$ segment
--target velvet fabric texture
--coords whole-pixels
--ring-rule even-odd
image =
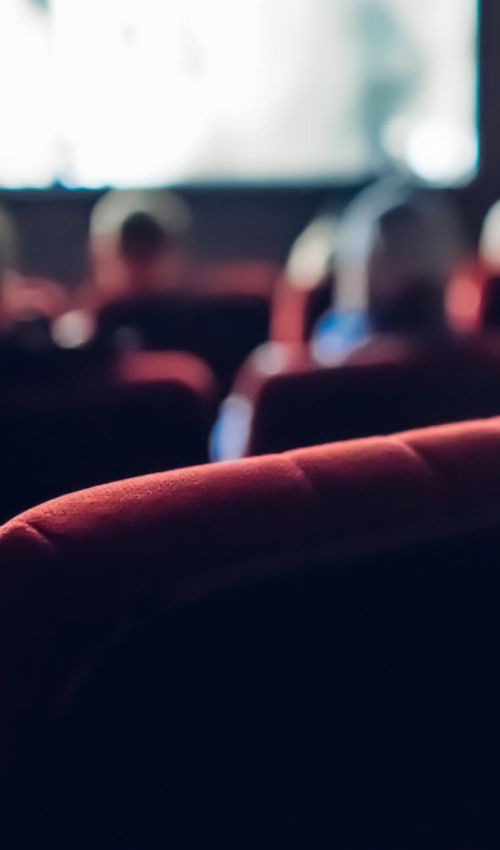
[[[124,481],[70,495],[29,511],[5,525],[0,535],[0,603],[2,711],[13,705],[32,709],[38,690],[48,699],[55,685],[105,629],[146,609],[165,606],[195,584],[214,581],[221,575],[238,581],[257,562],[286,562],[287,555],[305,554],[326,543],[337,555],[351,548],[358,550],[397,535],[417,535],[424,529],[466,523],[500,514],[500,420],[495,419],[297,451],[281,455],[186,469]]]

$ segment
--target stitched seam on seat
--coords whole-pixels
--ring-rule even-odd
[[[55,541],[50,538],[47,533],[38,528],[33,522],[25,519],[19,519],[17,522],[18,525],[22,526],[29,536],[36,538],[37,542],[42,544],[42,547],[46,549],[48,548],[53,552],[55,552],[56,546]]]
[[[317,484],[312,478],[303,466],[300,460],[297,456],[288,456],[287,461],[299,475],[302,482],[305,483],[308,493],[315,499],[323,500],[324,498],[323,494]]]
[[[453,500],[451,492],[438,468],[414,446],[408,443],[403,439],[398,437],[391,437],[390,441],[406,451],[406,453],[411,455],[413,459],[417,460],[419,466],[423,468],[436,485],[438,490],[441,501],[444,503],[447,509],[453,509],[458,507],[457,503]]]

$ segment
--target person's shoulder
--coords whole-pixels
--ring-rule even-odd
[[[312,340],[312,347],[314,359],[321,363],[330,363],[346,353],[350,349],[360,343],[370,332],[370,327],[368,315],[364,310],[354,310],[343,312],[338,312],[333,309],[323,315],[317,323]]]

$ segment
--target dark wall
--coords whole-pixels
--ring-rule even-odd
[[[282,261],[293,240],[314,213],[328,200],[341,207],[361,186],[325,185],[304,187],[202,188],[184,187],[180,191],[192,207],[194,219],[194,242],[198,255],[203,258],[267,258]],[[49,275],[73,285],[84,277],[86,268],[85,251],[86,235],[90,211],[100,193],[91,191],[61,191],[1,192],[0,199],[12,214],[20,233],[20,269],[26,273]],[[481,165],[479,177],[472,185],[453,193],[472,239],[476,238],[485,212],[489,205],[500,196],[500,51],[496,48],[500,41],[500,3],[496,0],[481,0],[480,71],[480,93],[479,120],[481,135]]]
[[[194,219],[194,244],[196,255],[202,259],[227,259],[250,258],[283,261],[294,239],[318,209],[331,202],[341,208],[359,187],[342,190],[325,187],[321,188],[257,189],[232,189],[180,190],[190,204]],[[84,279],[86,272],[86,239],[90,211],[99,195],[94,192],[74,192],[61,190],[48,192],[17,192],[1,193],[1,202],[11,213],[19,231],[19,268],[23,273],[53,277],[71,286]],[[453,193],[471,237],[476,237],[487,203],[486,198],[493,200],[497,195],[475,186]]]
[[[293,240],[329,194],[324,187],[298,189],[244,188],[179,189],[192,208],[194,223],[193,242],[197,255],[203,258],[265,258],[280,261],[284,259]],[[90,210],[100,194],[95,192],[54,190],[50,191],[0,193],[0,201],[8,209],[16,223],[20,235],[19,258],[20,267],[23,273],[49,275],[73,285],[84,277],[86,267],[85,246]],[[343,196],[340,192],[339,203],[343,203]]]
[[[55,191],[11,191],[1,193],[0,202],[10,213],[16,225],[19,240],[18,249],[18,265],[21,271],[27,274],[47,276],[72,284],[81,280],[85,275],[86,261],[85,254],[86,236],[90,211],[98,195],[94,192]]]

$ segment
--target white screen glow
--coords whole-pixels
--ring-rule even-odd
[[[477,164],[476,87],[477,0],[298,0],[0,0],[0,71],[3,81],[3,119],[0,137],[0,185],[11,187],[44,187],[56,181],[68,186],[141,186],[182,182],[347,179],[376,173],[393,160],[429,182],[457,183],[473,176]]]

